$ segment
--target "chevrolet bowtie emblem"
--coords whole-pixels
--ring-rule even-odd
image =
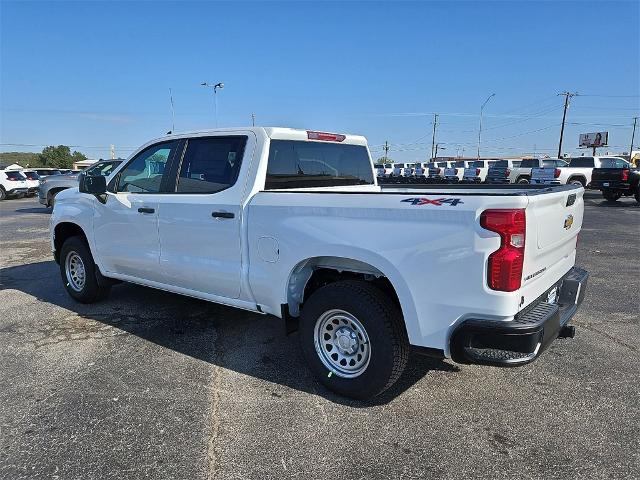
[[[566,230],[570,229],[573,223],[574,219],[572,215],[570,215],[565,219],[564,223],[564,227]]]

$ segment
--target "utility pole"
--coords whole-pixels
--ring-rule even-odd
[[[115,155],[115,146],[116,145],[112,144],[110,146],[110,157],[112,160],[116,158]]]
[[[629,160],[631,163],[633,151],[633,147],[635,136],[636,125],[637,123],[638,117],[634,117],[634,121],[632,135],[630,148],[629,153]]]
[[[436,142],[435,144],[436,134],[436,130],[438,118],[438,114],[434,113],[433,129],[432,138],[432,140],[431,159],[435,158],[434,155],[435,148]]]
[[[383,149],[385,153],[384,154],[384,163],[387,163],[389,148],[388,141],[385,141],[385,145],[384,145]]]
[[[252,126],[255,126],[255,114],[253,113],[251,114],[252,122]]]
[[[559,142],[558,153],[557,158],[561,158],[562,148],[563,137],[565,125],[566,115],[569,103],[570,98],[578,94],[576,93],[572,93],[567,91],[559,94],[565,96],[565,99],[563,115]]]

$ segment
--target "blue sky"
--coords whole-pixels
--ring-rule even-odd
[[[126,156],[137,146],[171,129],[169,87],[174,93],[176,132],[214,127],[213,92],[198,85],[204,81],[226,83],[218,95],[219,126],[247,126],[255,112],[258,124],[366,134],[376,157],[386,139],[391,144],[390,157],[405,161],[424,159],[430,154],[433,112],[440,112],[437,140],[449,155],[475,153],[480,105],[490,93],[496,94],[485,109],[482,155],[556,154],[562,110],[561,90],[576,91],[583,95],[572,99],[565,136],[565,151],[576,152],[578,133],[609,130],[611,151],[628,151],[633,117],[640,114],[640,2],[340,2],[255,3],[245,2],[120,2],[1,2],[0,150],[40,151],[47,144],[72,144],[91,158],[106,157],[112,143],[120,156]]]

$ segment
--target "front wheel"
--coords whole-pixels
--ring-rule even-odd
[[[622,194],[619,191],[615,190],[602,190],[602,194],[605,199],[610,202],[615,202],[620,199]]]
[[[67,291],[72,298],[81,303],[92,303],[105,297],[109,292],[111,286],[102,286],[98,284],[96,273],[96,267],[90,251],[86,243],[81,237],[75,236],[67,239],[62,246],[60,253],[60,269],[63,282]]]
[[[361,400],[367,400],[383,392],[396,382],[406,366],[409,350],[407,337],[401,313],[398,308],[385,293],[367,282],[348,280],[327,285],[314,292],[305,303],[302,311],[299,331],[302,351],[309,366],[320,382],[333,391],[341,395]]]

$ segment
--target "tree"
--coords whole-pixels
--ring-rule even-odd
[[[75,151],[72,154],[69,147],[64,145],[58,145],[57,147],[53,146],[48,146],[43,149],[42,153],[38,155],[38,159],[42,166],[60,168],[72,168],[73,163],[79,161],[88,159],[85,155],[79,152]]]

